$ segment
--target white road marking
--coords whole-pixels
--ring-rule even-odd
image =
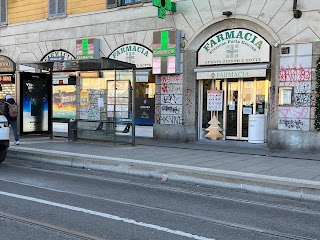
[[[73,206],[49,201],[41,199],[26,196],[0,191],[0,195],[2,195],[15,198],[29,201],[57,207],[74,211],[80,212],[97,216],[117,221],[122,221],[122,222],[131,224],[139,226],[153,229],[184,237],[200,240],[215,240],[213,239],[191,234],[182,231],[169,229],[170,228],[162,227],[157,225],[140,222],[138,222],[132,219],[124,218],[117,216],[109,214],[78,207]]]

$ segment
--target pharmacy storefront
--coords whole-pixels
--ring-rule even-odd
[[[153,125],[155,121],[155,76],[151,73],[152,67],[152,51],[146,47],[142,45],[131,43],[122,46],[116,49],[110,54],[109,58],[120,61],[130,63],[136,65],[135,94],[135,114],[136,134],[137,136],[152,137],[153,135]]]
[[[215,116],[218,118],[222,139],[244,140],[248,140],[249,116],[253,114],[262,114],[267,116],[268,112],[268,96],[270,68],[270,46],[267,41],[256,33],[246,29],[233,29],[221,32],[209,38],[198,50],[197,57],[198,62],[195,70],[197,78],[199,82],[198,95],[199,93],[198,112],[199,139],[205,138],[206,130],[210,125],[209,121]]]

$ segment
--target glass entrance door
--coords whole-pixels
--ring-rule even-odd
[[[234,138],[236,139],[238,135],[238,128],[239,118],[238,120],[239,115],[238,100],[240,87],[240,83],[237,81],[228,81],[227,84],[227,99],[226,120],[226,135],[230,138]]]
[[[224,127],[226,129],[225,134],[225,139],[248,140],[249,114],[266,114],[266,102],[268,98],[268,81],[264,79],[254,78],[246,78],[244,79],[226,79],[227,84],[225,84],[226,88],[225,91],[227,94],[226,105],[227,105],[225,113],[226,117],[226,121]]]
[[[264,78],[246,78],[244,79],[237,79],[201,80],[199,83],[199,105],[199,138],[204,139],[207,132],[205,129],[209,127],[209,122],[213,115],[215,115],[220,123],[220,126],[223,130],[223,139],[244,140],[248,140],[248,136],[249,114],[267,114],[267,106],[269,81]],[[207,108],[207,91],[212,89],[217,90],[223,90],[224,95],[223,104],[223,111],[216,112],[208,111]]]

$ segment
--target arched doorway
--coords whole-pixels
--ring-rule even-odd
[[[277,36],[268,27],[263,24],[259,25],[246,19],[227,19],[229,20],[216,21],[208,27],[201,30],[186,46],[187,50],[185,55],[188,58],[192,56],[196,58],[195,68],[192,70],[196,73],[195,79],[189,78],[188,81],[195,81],[195,87],[197,90],[197,115],[198,139],[204,138],[208,124],[213,115],[217,116],[223,130],[223,139],[248,140],[248,118],[250,114],[265,114],[267,120],[269,100],[269,88],[277,84],[275,75],[276,69],[271,69],[271,66],[279,66],[273,63],[279,59],[271,59],[272,54],[279,50],[272,47],[272,44],[278,41]],[[209,101],[208,96],[213,97],[212,92],[208,95],[208,90],[218,90],[221,98],[220,103],[221,105],[219,110],[208,108],[208,104],[214,103]],[[273,124],[268,122],[269,126]]]

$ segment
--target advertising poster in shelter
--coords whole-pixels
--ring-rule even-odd
[[[68,119],[75,119],[76,117],[76,86],[74,85],[58,85],[53,87],[53,118]]]
[[[22,118],[22,132],[25,133],[41,132],[45,132],[49,131],[49,120],[51,117],[50,113],[51,109],[51,78],[44,74],[29,74],[25,73],[21,74],[21,78],[22,90],[21,95],[23,115]]]
[[[88,89],[81,89],[80,93],[80,97],[81,101],[80,102],[80,106],[88,106],[89,104],[89,94]]]
[[[150,98],[136,98],[135,105],[135,110],[136,114],[135,118],[135,122],[137,125],[146,126],[151,126],[154,124],[155,114],[154,109],[155,111],[155,104],[154,99]]]

